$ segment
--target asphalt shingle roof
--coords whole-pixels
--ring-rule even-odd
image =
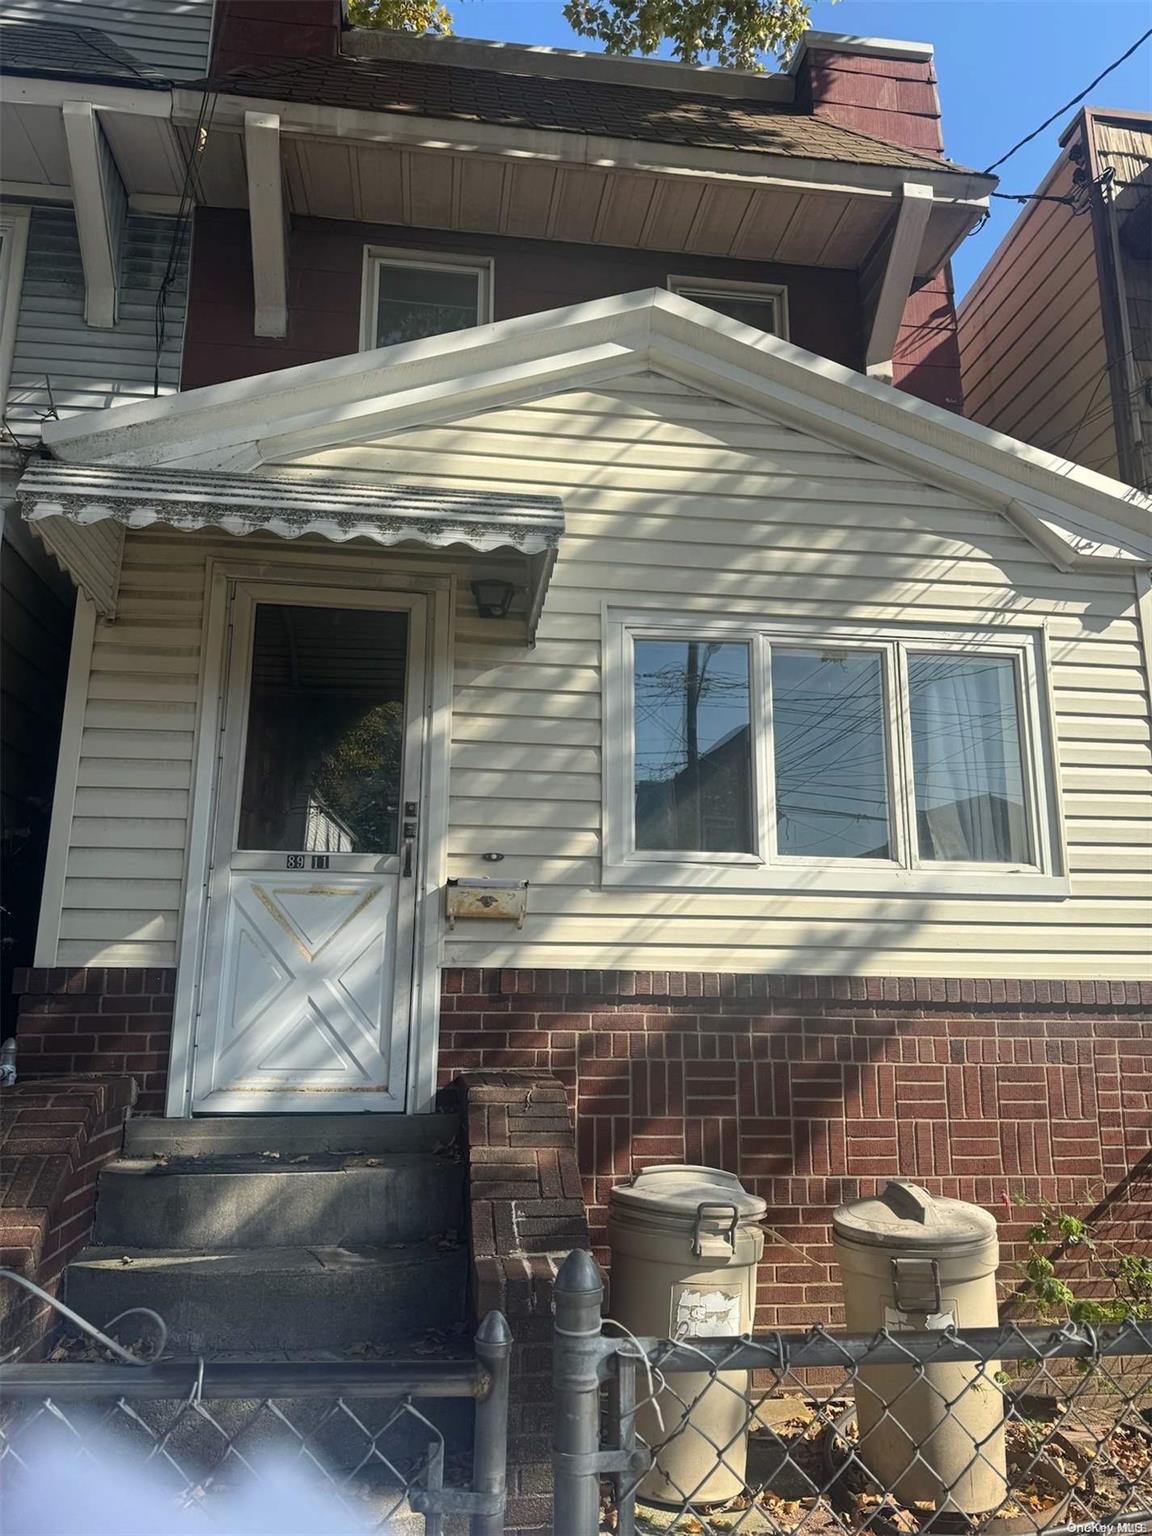
[[[287,59],[268,66],[239,69],[211,79],[211,88],[228,94],[398,114],[407,114],[727,150],[739,150],[856,164],[938,171],[963,169],[791,108],[766,102],[562,77],[550,77],[421,62],[343,57]]]
[[[34,22],[0,19],[0,74],[107,82],[150,88],[166,88],[170,83],[156,71],[140,61],[98,29],[45,22]]]

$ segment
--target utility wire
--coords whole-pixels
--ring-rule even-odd
[[[1150,28],[1140,37],[1118,58],[1100,73],[1087,87],[1056,111],[1037,128],[1022,139],[1003,155],[987,167],[982,174],[988,175],[1017,153],[1020,149],[1036,138],[1073,107],[1079,103],[1094,90],[1097,85],[1130,57],[1152,36],[1152,28]]]

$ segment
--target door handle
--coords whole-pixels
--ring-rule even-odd
[[[413,871],[414,849],[417,829],[415,820],[404,820],[402,828],[403,835],[402,876],[411,878]]]

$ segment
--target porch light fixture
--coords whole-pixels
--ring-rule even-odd
[[[506,617],[510,610],[515,592],[513,583],[506,580],[490,578],[481,578],[471,582],[471,588],[479,617],[498,619]]]

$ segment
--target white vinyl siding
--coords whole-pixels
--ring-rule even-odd
[[[119,258],[120,289],[117,325],[110,329],[92,329],[85,324],[85,287],[74,213],[71,208],[38,206],[32,209],[5,413],[6,423],[20,440],[31,443],[38,439],[42,420],[52,415],[64,416],[173,393],[179,388],[187,287],[187,238],[174,248],[177,232],[175,219],[128,213],[124,219]],[[163,306],[163,325],[158,330],[157,303],[171,257],[172,265]]]
[[[533,650],[475,618],[465,564],[453,556],[410,558],[413,569],[458,574],[448,874],[484,874],[484,852],[501,852],[500,876],[531,880],[525,927],[461,923],[444,939],[445,964],[929,975],[1130,977],[1148,974],[1152,812],[1149,706],[1130,573],[1105,569],[1062,574],[996,511],[652,374],[313,456],[313,467],[398,482],[553,492],[564,496],[568,526]],[[664,611],[747,614],[763,620],[956,626],[1014,621],[1046,628],[1071,896],[1062,900],[793,892],[659,891],[601,885],[601,632],[606,604]],[[406,557],[366,548],[151,532],[127,536],[118,622],[97,629],[58,961],[64,964],[173,964],[179,913],[207,553],[359,570],[398,569]]]
[[[146,67],[174,80],[194,79],[207,75],[212,18],[212,0],[4,0],[4,19],[99,30]]]

